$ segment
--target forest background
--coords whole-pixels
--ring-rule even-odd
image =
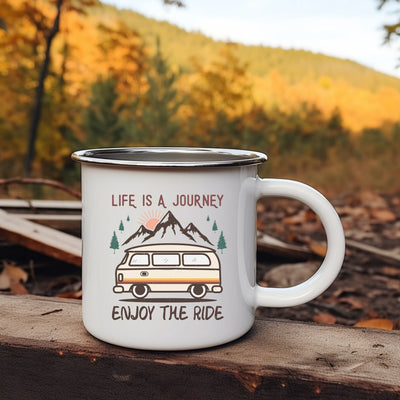
[[[400,79],[377,72],[354,62],[305,51],[244,45],[214,41],[198,32],[187,32],[175,26],[144,17],[134,12],[104,5],[94,0],[3,0],[0,5],[0,178],[27,176],[51,178],[75,187],[79,187],[79,166],[71,161],[70,153],[81,148],[128,146],[197,146],[246,148],[266,152],[271,159],[262,167],[261,175],[297,179],[312,185],[329,194],[367,189],[394,192],[400,191]],[[50,195],[42,189],[34,193],[34,197]]]

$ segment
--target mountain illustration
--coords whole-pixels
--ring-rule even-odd
[[[144,242],[151,239],[158,239],[158,240],[162,239],[166,236],[169,237],[173,235],[175,239],[188,239],[192,241],[196,241],[191,234],[186,233],[184,229],[178,220],[174,216],[171,211],[168,211],[162,219],[156,226],[155,229],[142,241]]]
[[[142,225],[141,225],[139,229],[124,242],[123,245],[124,245],[132,241],[133,240],[142,238],[147,236],[153,232]],[[145,240],[144,238],[143,240]]]
[[[211,245],[213,245],[205,235],[201,233],[197,227],[192,223],[191,223],[184,229],[185,233],[190,234],[195,240],[197,242],[199,238],[204,241],[210,244]]]
[[[202,241],[212,245],[208,238],[203,234],[199,230],[193,223],[189,223],[185,229],[176,218],[171,211],[168,211],[158,223],[153,231],[149,230],[142,225],[140,227],[137,232],[130,236],[123,244],[124,245],[136,239],[141,239],[142,243],[149,241],[154,242],[158,242],[168,238],[168,241],[172,239],[177,242],[187,241],[196,242]]]

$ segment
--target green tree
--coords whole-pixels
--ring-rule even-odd
[[[217,246],[220,251],[221,249],[221,253],[223,253],[223,249],[226,249],[227,248],[225,239],[223,233],[223,231],[222,230],[218,241],[218,246]]]
[[[393,11],[393,14],[398,14],[398,19],[394,22],[389,24],[385,24],[383,27],[385,31],[385,42],[389,42],[395,38],[400,39],[400,10],[399,8],[395,11]],[[382,9],[385,5],[390,4],[399,3],[400,1],[400,0],[378,0],[379,2],[378,9]]]
[[[364,129],[361,135],[358,139],[358,152],[361,157],[368,157],[375,158],[379,154],[385,154],[390,145],[388,138],[384,134],[380,129],[374,128]]]
[[[217,231],[218,229],[215,219],[212,227],[213,232],[214,231]]]
[[[195,67],[198,77],[190,88],[189,104],[192,114],[189,122],[190,140],[197,145],[217,147],[222,146],[241,146],[243,142],[243,118],[250,110],[254,102],[251,82],[248,70],[248,65],[242,62],[235,52],[235,45],[230,44],[222,48],[217,59],[206,66],[196,62]]]
[[[117,107],[117,103],[118,95],[116,89],[116,83],[114,79],[100,80],[92,84],[90,103],[84,114],[83,125],[87,135],[85,144],[90,147],[106,147],[118,145],[124,138],[126,130],[126,125],[119,115]]]
[[[160,51],[160,41],[158,37],[155,55],[150,60],[149,70],[146,74],[148,89],[144,96],[142,111],[140,121],[140,127],[143,135],[142,139],[146,144],[162,146],[173,144],[180,129],[180,124],[176,115],[183,102],[183,100],[175,86],[179,75],[171,70],[167,60]]]
[[[347,153],[352,151],[350,142],[349,133],[343,126],[342,121],[342,117],[339,109],[335,108],[332,112],[330,117],[327,121],[323,118],[317,121],[310,138],[309,146],[313,157],[321,160],[325,160],[330,150],[334,148],[343,153],[341,154]]]
[[[396,123],[393,127],[391,134],[391,138],[390,136],[391,142],[389,147],[391,150],[391,158],[393,161],[393,167],[398,169],[399,170],[400,170],[400,166],[398,162],[397,163],[398,156],[400,153],[400,123]],[[398,177],[400,174],[397,174]]]
[[[119,227],[119,229],[121,232],[124,231],[124,226],[122,220],[121,221]]]
[[[115,250],[119,249],[119,243],[115,232],[114,230],[110,245],[110,248],[114,250],[114,254],[115,254]]]

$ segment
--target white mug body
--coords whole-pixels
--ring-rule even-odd
[[[100,339],[118,345],[143,349],[174,350],[214,346],[240,337],[250,329],[254,320],[254,299],[255,269],[255,201],[247,203],[245,216],[247,233],[244,237],[251,238],[246,266],[240,263],[238,250],[239,206],[242,184],[247,177],[255,178],[256,166],[210,169],[164,169],[154,170],[82,165],[83,228],[83,321],[87,330]],[[145,297],[135,296],[132,291],[135,284],[149,293]],[[127,283],[118,284],[118,274],[125,274]],[[244,278],[246,285],[240,284]]]

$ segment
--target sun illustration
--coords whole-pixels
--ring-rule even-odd
[[[164,215],[162,211],[158,210],[149,210],[145,212],[144,212],[138,220],[139,223],[143,225],[148,229],[150,230],[154,230],[154,229],[163,216]]]

